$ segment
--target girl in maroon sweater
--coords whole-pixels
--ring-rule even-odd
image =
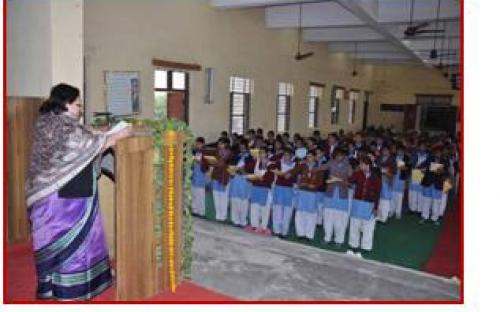
[[[295,224],[297,237],[304,237],[310,240],[314,240],[315,231],[317,223],[318,205],[318,194],[324,182],[323,172],[321,171],[314,170],[317,166],[314,153],[310,151],[307,155],[306,162],[298,165],[298,170],[299,174],[297,196],[297,211],[295,217]]]
[[[218,143],[217,150],[216,163],[212,164],[213,168],[212,174],[213,184],[212,183],[213,192],[214,204],[216,212],[216,220],[221,221],[225,221],[227,217],[228,205],[228,192],[229,188],[228,186],[230,178],[227,168],[229,162],[231,158],[231,152],[229,149],[229,140],[226,138],[221,138]]]
[[[349,239],[349,244],[355,251],[348,250],[347,254],[354,254],[359,257],[362,257],[359,248],[360,246],[363,251],[368,251],[372,250],[373,244],[373,239],[376,221],[375,217],[379,200],[382,185],[380,177],[372,171],[372,162],[369,157],[363,156],[360,160],[359,170],[354,173],[348,181],[355,186],[354,198],[352,202],[351,211]],[[360,237],[361,239],[361,247],[360,244]]]
[[[273,232],[279,236],[284,237],[288,235],[289,227],[293,212],[293,201],[294,191],[293,187],[296,180],[294,172],[296,163],[292,161],[293,153],[291,149],[286,148],[281,159],[276,162],[276,170],[275,172],[277,176],[276,183],[273,192],[273,204],[272,208],[273,224]]]
[[[256,159],[252,178],[250,181],[252,184],[250,195],[250,218],[251,230],[255,231],[262,234],[270,235],[271,233],[267,227],[269,222],[271,201],[271,187],[274,181],[275,176],[274,172],[276,167],[268,158],[268,153],[265,149],[260,149],[258,158]]]

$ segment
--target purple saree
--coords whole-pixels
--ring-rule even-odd
[[[111,285],[112,279],[107,247],[99,207],[96,180],[99,169],[99,157],[106,140],[105,135],[95,134],[81,125],[75,120],[65,115],[46,114],[40,116],[35,129],[31,162],[26,187],[32,230],[33,247],[35,252],[36,268],[38,281],[37,298],[42,299],[69,300],[87,300],[100,293]],[[84,184],[93,184],[86,195],[68,195],[60,192],[90,166],[88,182],[81,183],[76,180],[77,189]]]

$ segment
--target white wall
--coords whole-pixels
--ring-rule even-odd
[[[41,0],[37,1],[29,0],[8,0],[7,6],[7,96],[47,96],[50,90],[52,78],[51,13],[51,5],[49,0]]]
[[[453,96],[452,105],[459,105],[460,101],[460,92],[451,89],[451,83],[440,73],[435,69],[421,66],[407,65],[380,65],[374,67],[373,78],[373,87],[375,91],[369,109],[368,125],[382,125],[387,126],[392,125],[399,130],[403,129],[404,113],[392,112],[380,112],[380,104],[416,104],[416,94],[435,94],[442,95],[444,94]]]
[[[51,20],[52,68],[52,85],[62,82],[71,84],[82,90],[83,86],[83,0],[51,0]]]
[[[82,88],[83,84],[83,44],[82,40],[83,24],[82,0],[8,0],[7,8],[7,96],[27,96],[44,97],[48,96],[51,87],[55,84],[61,82],[66,82]]]
[[[229,79],[232,74],[255,79],[255,88],[251,103],[250,127],[276,128],[276,101],[278,82],[282,81],[294,83],[295,93],[292,99],[290,132],[311,133],[307,126],[307,108],[308,86],[310,81],[324,83],[326,87],[320,104],[319,129],[323,132],[340,130],[356,131],[362,128],[364,91],[373,91],[367,125],[393,125],[400,130],[403,122],[403,114],[380,112],[380,103],[406,104],[415,102],[415,93],[451,93],[449,83],[434,70],[418,66],[375,66],[357,64],[357,77],[352,77],[352,64],[345,54],[329,54],[326,45],[306,43],[302,52],[315,51],[315,56],[298,63],[293,58],[296,50],[297,30],[270,30],[265,27],[264,13],[262,9],[218,10],[211,7],[208,0],[141,0],[85,0],[84,5],[84,50],[87,67],[87,119],[95,111],[105,111],[104,70],[140,71],[142,117],[153,117],[153,79],[154,67],[150,64],[153,58],[182,62],[200,64],[203,68],[212,67],[215,73],[213,104],[204,104],[205,87],[204,72],[192,72],[190,78],[190,124],[196,134],[215,139],[221,130],[227,130],[229,126]],[[355,123],[351,125],[347,123],[348,100],[341,101],[340,123],[334,126],[330,124],[331,89],[333,85],[362,90],[356,109]]]
[[[211,7],[208,0],[175,0],[165,1],[145,0],[141,1],[85,0],[84,5],[84,47],[87,70],[88,117],[95,111],[105,110],[104,70],[140,71],[141,87],[142,117],[153,117],[153,73],[152,58],[200,64],[203,68],[212,67],[215,73],[213,104],[204,104],[205,85],[203,72],[193,72],[190,77],[190,124],[196,133],[213,140],[221,130],[227,130],[229,126],[229,79],[232,74],[255,79],[255,92],[252,96],[250,123],[252,127],[262,127],[266,129],[276,129],[276,100],[279,81],[292,82],[295,88],[291,111],[291,132],[307,132],[307,108],[308,86],[310,81],[325,83],[324,97],[321,101],[319,125],[322,131],[332,131],[329,119],[331,85],[340,84],[352,88],[371,88],[371,65],[357,70],[366,74],[354,79],[350,79],[351,66],[350,61],[344,57],[330,55],[325,44],[305,44],[303,51],[315,51],[315,56],[298,63],[293,58],[296,51],[297,35],[296,30],[270,30],[265,28],[264,13],[262,9],[229,10],[217,10]],[[357,123],[351,127],[359,127],[362,118],[357,118]]]

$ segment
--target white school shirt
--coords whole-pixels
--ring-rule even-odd
[[[255,165],[254,172],[254,174],[260,177],[263,177],[267,170],[267,168],[261,169],[259,169],[260,165],[260,159],[258,159]]]
[[[282,160],[281,161],[281,171],[285,173],[289,172],[291,170],[295,167],[295,163],[294,162],[286,163]]]

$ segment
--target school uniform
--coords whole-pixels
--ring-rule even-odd
[[[212,185],[214,204],[216,212],[216,220],[220,221],[224,221],[227,219],[228,203],[229,184],[230,180],[230,175],[227,171],[227,166],[231,157],[231,153],[229,149],[225,149],[223,150],[219,150],[217,156],[217,163],[213,167],[212,178],[213,180]]]
[[[449,160],[444,157],[433,157],[432,161],[443,165],[443,171],[435,172],[431,172],[432,178],[432,193],[431,216],[431,220],[435,222],[444,215],[445,210],[447,203],[447,192],[443,191],[443,186],[445,181],[449,176],[448,169],[446,166]]]
[[[358,248],[360,247],[365,250],[372,250],[376,219],[375,218],[375,213],[379,200],[380,193],[382,186],[381,180],[376,174],[371,173],[367,176],[360,170],[353,174],[349,180],[355,186],[354,197],[352,202],[350,222],[349,241],[349,245],[353,248]]]
[[[328,159],[328,160],[333,159],[335,150],[339,144],[337,143],[336,143],[332,145],[328,143],[326,143],[324,148],[324,152]]]
[[[251,186],[250,182],[246,179],[245,174],[253,172],[254,161],[248,152],[238,154],[236,161],[236,166],[239,171],[235,174],[231,180],[229,193],[231,214],[231,220],[233,224],[241,226],[246,226],[248,222],[248,215],[249,201]]]
[[[421,190],[422,188],[421,198],[419,202],[421,209],[421,216],[422,220],[427,220],[430,218],[432,211],[432,204],[433,200],[437,195],[437,191],[436,193],[434,189],[435,177],[435,173],[430,170],[431,163],[438,161],[433,157],[429,157],[425,164],[424,172],[424,176],[421,183]],[[432,216],[436,219],[432,221],[436,221],[438,219],[434,216]]]
[[[327,186],[325,182],[327,178],[327,174],[324,170],[321,175],[322,181],[322,183],[318,190],[317,195],[318,214],[317,217],[317,225],[319,225],[323,224],[323,223],[324,201],[326,189]],[[317,163],[318,166],[322,166],[328,162],[326,156],[323,156]]]
[[[341,245],[345,239],[345,235],[349,219],[349,191],[347,186],[340,182],[328,183],[323,204],[323,225],[325,234],[324,239],[325,242],[330,242],[334,233],[334,242]],[[335,177],[346,180],[352,175],[352,169],[346,156],[344,159],[339,161],[335,159],[330,160],[327,164],[329,177]]]
[[[288,162],[281,160],[276,163],[276,169],[281,172],[289,174],[291,176],[285,176],[281,175],[277,176],[273,191],[272,202],[272,211],[273,233],[279,235],[288,235],[290,223],[293,213],[293,205],[294,191],[293,187],[296,180],[295,173],[296,164],[292,161]]]
[[[295,149],[294,161],[299,161],[305,159],[305,158],[307,155],[308,149],[304,147],[300,147]]]
[[[422,212],[423,198],[421,181],[414,180],[412,176],[410,183],[409,192],[409,203],[408,201],[410,211],[415,212]],[[412,164],[412,170],[420,170],[425,169],[428,165],[428,153],[419,151],[413,154],[411,162]]]
[[[393,181],[391,209],[397,219],[400,219],[402,215],[402,211],[404,194],[406,187],[406,182],[409,176],[410,171],[409,168],[409,157],[406,155],[396,155],[396,161],[405,165],[401,166],[398,165],[396,174]]]
[[[252,185],[250,195],[250,223],[253,228],[257,228],[262,231],[267,230],[270,214],[272,199],[271,189],[275,176],[272,171],[277,167],[271,162],[266,165],[262,164],[260,160],[255,160],[255,165],[252,173],[261,177],[261,180],[251,180]]]
[[[393,214],[392,207],[392,195],[394,180],[394,175],[396,171],[396,162],[393,156],[384,157],[382,156],[379,160],[379,166],[381,170],[382,176],[382,187],[378,207],[378,211],[377,220],[385,223],[388,219]]]
[[[207,183],[208,184],[209,180],[205,173],[208,171],[208,164],[203,157],[203,151],[196,151],[194,157],[194,161],[192,175],[192,184],[191,188],[192,196],[192,214],[201,216],[205,216],[205,199],[206,195],[205,192]]]
[[[323,172],[319,171],[312,171],[315,165],[311,167],[307,164],[300,164],[299,175],[299,182],[297,192],[297,202],[295,220],[296,233],[298,237],[305,237],[311,240],[314,239],[315,231],[317,223],[318,205],[318,193],[323,182]]]

